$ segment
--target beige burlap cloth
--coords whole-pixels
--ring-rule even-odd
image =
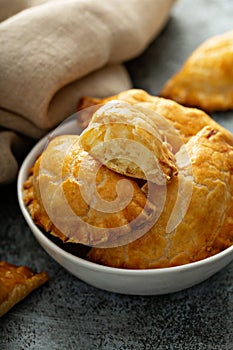
[[[1,0],[0,5],[0,153],[0,184],[10,183],[17,177],[18,159],[30,146],[30,138],[37,139],[53,128],[70,115],[75,112],[78,100],[83,95],[102,97],[130,88],[131,84],[128,74],[121,63],[140,54],[158,33],[166,22],[173,4],[175,0],[33,0]]]

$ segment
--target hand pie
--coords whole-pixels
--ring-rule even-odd
[[[180,71],[169,80],[162,89],[161,96],[174,100],[184,105],[189,106],[198,107],[209,112],[233,109],[233,30],[224,34],[212,37],[206,41],[192,53],[183,66]]]
[[[0,317],[4,315],[6,312],[23,299],[34,290],[43,284],[48,280],[48,275],[45,271],[37,274],[27,267],[23,266],[19,267],[8,263],[1,260],[0,265]]]
[[[185,165],[178,176],[173,178],[167,186],[167,195],[166,202],[161,215],[153,227],[142,237],[126,245],[107,249],[92,248],[88,254],[88,259],[94,262],[109,266],[120,268],[145,269],[180,265],[203,259],[217,253],[233,244],[233,178],[232,174],[233,168],[233,147],[226,142],[223,133],[209,127],[205,127],[195,136],[190,139],[186,146],[190,156],[193,174],[193,180],[186,172]],[[192,186],[192,195],[186,213],[182,216],[182,193],[179,193],[179,181],[183,179],[187,187]],[[180,198],[180,206],[171,220],[173,209]],[[176,158],[179,166],[179,151]]]
[[[171,179],[177,171],[174,161],[174,156],[171,150],[171,145],[168,144],[166,138],[166,129],[174,129],[167,121],[152,110],[146,109],[136,104],[133,105],[129,103],[117,100],[108,102],[97,110],[93,115],[88,127],[80,135],[79,142],[83,149],[101,162],[107,167],[115,172],[135,178],[147,180],[158,184],[165,183]],[[164,128],[159,127],[165,123]]]
[[[233,139],[231,133],[216,122],[204,112],[198,109],[185,107],[171,100],[155,96],[152,96],[142,90],[137,89],[133,89],[122,92],[117,95],[102,99],[87,97],[81,99],[78,105],[80,116],[78,120],[83,126],[87,126],[90,120],[90,114],[86,115],[82,108],[86,108],[88,112],[88,107],[105,104],[107,102],[113,100],[118,100],[127,102],[131,104],[136,104],[145,108],[150,109],[168,120],[174,127],[178,131],[175,137],[174,132],[170,135],[168,130],[166,137],[169,144],[172,145],[172,150],[175,154],[179,149],[181,145],[181,140],[185,143],[193,136],[197,134],[203,127],[208,126],[216,130],[220,130],[228,142],[233,145]]]
[[[75,135],[62,135],[52,140],[42,155],[36,162],[32,170],[32,174],[24,186],[24,200],[34,222],[55,236],[59,237],[62,241],[80,243],[88,245],[114,246],[118,244],[118,239],[129,241],[140,235],[142,230],[148,227],[153,219],[157,209],[148,201],[146,196],[136,182],[112,171],[102,165],[79,146],[79,137]]]

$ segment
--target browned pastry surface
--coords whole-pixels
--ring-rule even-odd
[[[48,280],[48,274],[45,272],[35,273],[27,267],[23,266],[16,266],[6,262],[0,260],[0,317],[4,315],[10,309],[34,290],[43,284]]]
[[[158,113],[169,121],[175,128],[177,135],[167,133],[166,137],[175,154],[176,164],[179,170],[178,176],[173,177],[167,186],[167,196],[163,211],[155,225],[144,235],[133,242],[121,241],[124,245],[112,248],[91,248],[87,258],[98,263],[110,266],[135,269],[172,266],[183,264],[202,259],[217,253],[233,244],[233,184],[232,180],[233,170],[233,135],[214,121],[205,113],[200,110],[184,107],[173,101],[166,99],[152,96],[141,90],[129,90],[103,100],[90,98],[84,98],[80,103],[79,108],[95,105],[95,110],[108,101],[116,99],[148,108]],[[75,136],[69,136],[65,135],[53,141],[48,148],[47,161],[42,168],[46,170],[44,174],[40,175],[40,181],[44,182],[49,192],[53,192],[55,186],[60,185],[74,212],[81,215],[83,219],[94,225],[106,228],[103,238],[106,242],[115,240],[108,231],[110,226],[115,222],[115,227],[121,226],[125,219],[127,224],[140,213],[145,202],[147,185],[140,188],[135,181],[112,171],[104,167],[100,167],[100,182],[97,180],[97,190],[101,196],[110,201],[114,200],[116,195],[115,188],[119,179],[127,179],[132,183],[136,196],[136,205],[129,206],[126,212],[119,211],[113,220],[111,215],[107,215],[88,207],[80,194],[79,185],[76,180],[81,160],[87,159],[86,173],[89,180],[89,175],[97,161],[77,146],[67,153],[66,143],[72,143]],[[78,236],[72,237],[60,232],[48,217],[44,209],[38,185],[39,167],[44,155],[35,163],[32,175],[25,184],[24,189],[25,202],[34,221],[49,232],[65,241],[79,242]],[[156,212],[160,206],[160,190],[157,186],[155,193],[157,199],[144,216],[145,223],[151,218],[151,210]],[[100,242],[100,237],[90,235],[81,225],[77,230],[79,238],[87,237],[92,240],[93,244]],[[192,166],[192,175],[188,164],[183,162],[182,153],[185,148],[180,146],[185,142]],[[79,123],[87,125],[91,115],[82,111]],[[190,203],[182,217],[182,205],[191,189]],[[55,208],[60,205],[55,196],[51,199]],[[90,215],[85,219],[86,209]],[[50,181],[51,176],[55,176],[55,181]],[[65,180],[60,180],[61,172]]]
[[[92,248],[88,255],[90,260],[104,265],[121,268],[131,268],[135,269],[162,267],[167,267],[189,263],[205,258],[217,253],[233,244],[233,148],[225,140],[223,134],[219,131],[214,130],[209,127],[205,127],[187,143],[187,148],[191,159],[193,175],[194,179],[192,185],[192,195],[189,207],[184,217],[175,229],[170,232],[166,232],[168,222],[176,200],[179,196],[178,189],[178,178],[173,178],[170,184],[168,184],[166,202],[162,214],[157,222],[148,233],[137,240],[127,245],[108,249],[102,249]]]
[[[177,174],[177,169],[175,165],[174,157],[167,140],[165,129],[169,129],[172,134],[172,125],[167,121],[156,113],[151,109],[145,108],[137,104],[133,104],[123,101],[118,100],[116,101],[110,101],[100,108],[94,113],[88,126],[81,134],[79,140],[80,145],[89,153],[112,170],[124,175],[140,179],[149,180],[155,183],[169,181],[173,176]],[[163,129],[159,126],[163,123]],[[156,159],[157,163],[152,160]]]
[[[221,35],[215,36],[207,40],[192,53],[179,72],[169,79],[162,89],[161,96],[171,99],[188,106],[198,107],[207,111],[210,112],[218,110],[228,110],[233,108],[233,31],[230,31]]]
[[[150,95],[145,91],[137,89],[133,89],[122,92],[117,95],[103,99],[99,99],[90,97],[85,97],[79,101],[78,109],[81,110],[90,106],[96,105],[100,106],[108,101],[117,99],[134,104],[138,104],[143,107],[151,109],[165,118],[172,123],[179,133],[179,137],[186,143],[189,139],[191,137],[197,134],[203,127],[208,126],[212,127],[213,129],[220,130],[224,135],[230,144],[233,144],[232,134],[217,123],[204,112],[198,109],[185,107],[174,101],[160,97]],[[87,126],[90,119],[90,114],[85,114],[85,111],[81,111],[79,121],[83,127]],[[170,140],[168,135],[168,142],[172,144],[174,140]],[[174,153],[178,150],[174,148]]]
[[[133,192],[132,198],[126,206],[121,210],[111,212],[107,212],[95,209],[93,205],[96,196],[91,190],[95,181],[96,183],[96,190],[101,199],[105,200],[108,208],[118,196],[118,203],[128,202],[128,195],[127,188],[117,194],[116,187],[120,180],[126,180],[126,177],[118,174],[103,166],[86,152],[78,145],[78,141],[79,137],[74,135],[64,135],[57,137],[51,141],[49,145],[42,155],[36,162],[29,179],[24,185],[24,201],[35,223],[39,225],[49,232],[65,241],[87,244],[105,244],[112,243],[121,236],[124,236],[133,231],[135,235],[143,226],[147,226],[153,218],[153,215],[156,209],[151,203],[147,202],[147,198],[145,194],[135,182],[127,178],[128,185],[132,186]],[[91,203],[86,201],[83,195],[82,189],[88,191]],[[84,173],[84,178],[79,178],[80,170]],[[96,179],[92,174],[97,168]],[[102,231],[96,230],[96,228],[102,228]],[[63,194],[64,192],[66,201],[64,201]],[[82,221],[76,221],[79,217]],[[42,187],[44,196],[42,198]],[[121,226],[121,230],[117,229]]]

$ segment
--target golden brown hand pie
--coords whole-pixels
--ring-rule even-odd
[[[162,213],[155,225],[143,236],[137,240],[126,245],[107,249],[92,248],[88,254],[90,260],[104,265],[121,268],[144,269],[162,267],[167,267],[189,263],[202,259],[217,253],[233,244],[233,147],[226,142],[223,133],[206,126],[195,136],[190,139],[186,146],[191,159],[193,175],[193,181],[186,173],[185,166],[179,175],[184,175],[186,183],[192,185],[192,194],[190,203],[183,218],[182,215],[182,200],[180,208],[171,222],[171,214],[176,202],[183,194],[178,192],[179,186],[179,177],[174,177],[167,187],[167,196],[165,205]]]
[[[213,129],[220,130],[226,139],[231,144],[233,144],[232,134],[216,122],[204,112],[198,109],[185,107],[171,100],[155,96],[151,96],[145,91],[137,89],[132,89],[120,93],[117,95],[103,99],[99,99],[90,97],[85,97],[80,100],[78,107],[80,111],[80,116],[79,123],[81,123],[83,127],[87,126],[90,120],[90,113],[86,114],[84,109],[90,110],[87,108],[94,105],[91,109],[98,105],[100,106],[111,100],[116,100],[125,101],[129,103],[138,105],[152,110],[167,119],[175,128],[178,134],[176,139],[173,132],[172,135],[166,134],[167,140],[172,146],[173,152],[176,153],[181,145],[180,140],[186,143],[189,139],[191,137],[197,134],[203,127],[208,126],[212,127]]]
[[[62,135],[52,140],[42,155],[36,162],[29,179],[24,185],[24,201],[35,223],[39,225],[52,234],[67,242],[82,243],[88,245],[116,245],[120,237],[124,237],[128,241],[128,234],[132,238],[140,234],[142,230],[150,224],[157,209],[148,201],[146,196],[136,182],[112,171],[102,165],[79,146],[79,137],[75,135]]]
[[[189,106],[198,107],[209,112],[233,109],[233,30],[224,34],[212,37],[206,41],[194,51],[184,64],[180,71],[170,79],[168,81],[162,89],[161,96],[174,100],[184,105]]]
[[[172,129],[172,126],[166,120],[150,109],[146,109],[136,104],[133,105],[123,101],[116,100],[108,102],[97,110],[92,117],[88,127],[80,135],[79,142],[83,149],[103,163],[107,167],[115,172],[135,178],[147,180],[156,183],[163,183],[170,180],[177,172],[171,147],[167,142],[166,134],[164,136],[164,130],[161,130],[160,125],[165,123],[164,129]]]
[[[34,290],[43,284],[48,280],[48,275],[45,271],[37,274],[27,267],[23,266],[16,266],[0,260],[0,317],[4,315],[6,312],[23,299]]]
[[[146,108],[160,114],[175,128],[175,133],[163,124],[159,125],[174,154],[179,176],[173,176],[167,186],[166,206],[162,207],[161,194],[164,186],[155,186],[152,201],[145,210],[146,196],[150,183],[144,184],[141,189],[136,180],[119,174],[102,166],[97,173],[96,189],[100,196],[111,203],[117,199],[116,187],[119,180],[128,180],[134,189],[132,201],[125,211],[121,210],[116,213],[104,213],[93,208],[83,198],[80,187],[86,176],[91,199],[93,179],[90,174],[101,164],[81,148],[77,136],[65,135],[54,139],[50,145],[33,167],[31,176],[24,186],[25,202],[34,221],[46,230],[64,241],[81,242],[91,242],[95,245],[105,243],[107,248],[92,248],[88,255],[89,259],[98,263],[116,267],[129,268],[148,268],[173,266],[199,260],[219,252],[233,243],[233,186],[232,179],[233,169],[233,135],[200,110],[184,107],[173,101],[166,99],[152,96],[141,90],[129,90],[103,100],[84,97],[79,106],[80,108],[94,105],[95,112],[108,101],[117,100]],[[87,231],[85,225],[76,226],[77,235],[67,234],[68,227],[64,226],[62,231],[48,215],[44,207],[47,201],[54,208],[54,221],[61,207],[63,220],[63,225],[70,221],[70,213],[61,206],[61,198],[66,200],[74,213],[78,214],[85,223],[104,228],[103,235]],[[132,242],[128,239],[128,235],[141,226],[148,229],[146,234]],[[82,110],[78,122],[86,126],[90,120],[91,114]],[[190,165],[184,161],[183,152],[187,149],[190,158],[193,172],[190,171]],[[131,226],[130,222],[137,217],[139,213],[143,213],[139,226]],[[153,225],[152,212],[157,213],[164,209],[157,222]],[[81,164],[84,160],[84,179],[79,180],[78,175]],[[116,239],[122,246],[110,248],[108,242],[112,243]],[[116,228],[126,223],[126,231],[120,232]],[[41,197],[40,185],[46,189],[44,198]],[[110,230],[111,226],[117,230],[113,236]],[[122,202],[127,197],[122,195]],[[44,171],[40,172],[40,164]],[[63,192],[64,198],[60,197]]]

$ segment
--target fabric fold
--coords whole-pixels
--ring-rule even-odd
[[[173,4],[175,0],[129,0],[104,0],[100,1],[90,0],[29,0],[5,2],[0,3],[1,20],[0,27],[0,126],[4,127],[34,138],[39,138],[46,132],[57,125],[75,111],[75,107],[80,97],[87,94],[99,97],[115,94],[130,87],[130,79],[122,63],[139,55],[160,31],[166,22]]]

